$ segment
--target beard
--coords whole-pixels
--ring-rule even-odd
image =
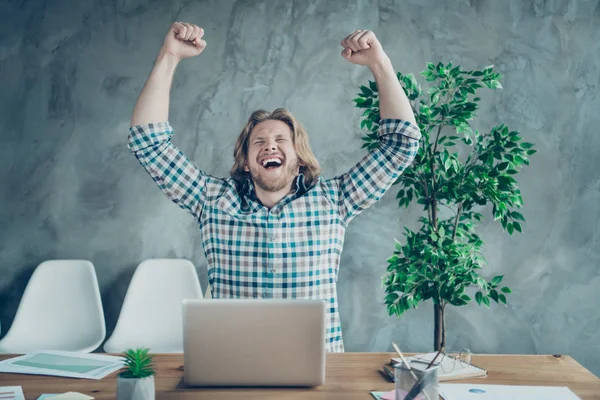
[[[297,161],[293,164],[280,167],[284,169],[279,177],[275,179],[264,179],[260,173],[260,166],[257,167],[250,170],[250,174],[253,182],[264,191],[273,192],[277,192],[283,189],[291,183],[298,174],[299,162]]]

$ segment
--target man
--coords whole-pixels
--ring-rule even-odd
[[[208,265],[209,284],[214,298],[308,298],[325,299],[328,305],[327,316],[326,347],[329,352],[343,352],[343,342],[337,303],[336,285],[345,231],[350,220],[380,199],[416,155],[420,134],[410,105],[397,79],[392,64],[372,31],[357,30],[342,40],[342,56],[351,63],[368,66],[373,73],[379,89],[380,103],[380,144],[347,173],[326,181],[319,176],[320,168],[309,146],[306,132],[294,117],[282,108],[271,113],[261,110],[252,114],[237,141],[234,153],[235,162],[231,172],[232,179],[221,179],[210,176],[195,167],[170,141],[173,132],[168,121],[169,94],[174,72],[180,60],[199,55],[206,46],[201,28],[190,23],[175,22],[171,26],[151,73],[136,104],[131,122],[129,147],[163,192],[174,202],[191,213],[199,224]]]

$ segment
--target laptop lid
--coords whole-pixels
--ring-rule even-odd
[[[320,300],[254,299],[212,299],[192,300],[183,301],[184,377],[184,384],[194,386],[317,386],[325,383],[325,302]]]

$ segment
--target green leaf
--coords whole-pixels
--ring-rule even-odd
[[[523,215],[516,211],[514,211],[510,214],[512,218],[523,221],[525,220],[523,216]]]
[[[483,299],[483,295],[481,291],[477,291],[475,295],[475,299],[479,306],[480,305],[481,305]]]
[[[512,223],[515,229],[516,230],[522,233],[522,228],[520,223],[516,221],[513,221]]]
[[[506,228],[510,236],[511,234],[511,237],[514,232],[514,227],[513,223],[508,223],[506,226]]]
[[[360,86],[360,87],[363,97],[369,97],[373,96],[373,91],[369,88],[363,85],[364,86]]]
[[[489,297],[485,296],[482,298],[482,302],[488,309],[490,305],[490,302]]]
[[[369,86],[372,91],[376,93],[377,91],[378,93],[378,90],[377,85],[375,81],[369,81]]]
[[[493,89],[501,89],[502,87],[500,83],[496,80],[491,80],[489,81],[484,81],[485,84],[488,88]]]
[[[504,286],[506,287],[502,287],[501,290],[503,293],[507,293],[508,294],[512,293],[512,290],[508,287]]]
[[[398,299],[399,297],[400,296],[396,293],[389,293],[385,298],[386,303],[392,303]]]
[[[500,301],[506,305],[507,303],[507,302],[506,298],[504,294],[499,294],[498,297]]]
[[[499,275],[501,276],[495,276],[492,280],[492,284],[494,285],[498,285],[503,279],[504,275]]]
[[[492,290],[489,295],[497,304],[498,302],[499,295],[498,292],[496,290]]]
[[[502,162],[497,165],[497,169],[500,171],[503,171],[507,169],[509,165],[509,163],[507,162]]]
[[[437,75],[431,71],[428,70],[426,71],[421,72],[421,75],[425,77],[426,81],[430,82],[434,81],[437,77]]]

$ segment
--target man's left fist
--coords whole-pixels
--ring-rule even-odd
[[[356,30],[341,41],[341,45],[344,49],[341,54],[347,60],[355,64],[370,66],[380,62],[384,61],[387,57],[381,45],[372,31],[364,30]]]

